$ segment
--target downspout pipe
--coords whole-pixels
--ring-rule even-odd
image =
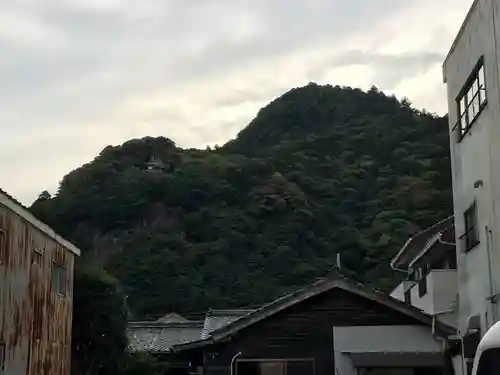
[[[497,318],[496,314],[495,301],[496,294],[493,280],[492,265],[491,266],[492,257],[491,252],[492,236],[492,232],[487,225],[485,227],[485,231],[487,242],[486,240],[488,270],[489,291],[489,295],[488,299],[491,305],[491,309],[492,315],[491,317],[492,321],[492,326]]]
[[[234,375],[234,363],[237,358],[238,357],[242,355],[242,352],[239,352],[235,354],[231,360],[230,365],[230,375]]]
[[[432,336],[433,338],[441,343],[444,352],[446,350],[447,346],[447,339],[439,336],[436,333],[436,320],[439,315],[443,315],[449,313],[455,312],[457,310],[455,309],[448,309],[450,310],[445,310],[437,312],[432,315],[432,324],[431,328]],[[464,362],[463,357],[461,363],[462,371],[462,375],[464,375]],[[464,339],[460,338],[462,341],[462,347],[463,345],[463,340]]]

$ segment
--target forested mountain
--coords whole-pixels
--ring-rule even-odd
[[[336,253],[340,253],[343,267],[362,281],[384,287],[394,278],[387,263],[411,234],[448,216],[452,211],[447,120],[411,108],[408,102],[389,97],[374,88],[366,92],[355,89],[310,84],[286,93],[259,111],[255,119],[233,140],[214,150],[180,149],[168,138],[147,138],[132,140],[120,146],[106,148],[91,162],[69,173],[62,181],[56,197],[43,195],[32,205],[32,211],[101,262],[119,280],[131,306],[137,314],[162,314],[170,311],[191,312],[205,309],[258,305],[324,275],[334,265]],[[153,159],[163,164],[163,171],[148,170],[147,165]]]

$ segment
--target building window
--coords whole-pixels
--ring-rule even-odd
[[[5,230],[0,229],[0,264],[5,264],[7,261],[7,234]]]
[[[286,362],[282,361],[278,361],[274,362],[261,362],[260,365],[260,375],[285,375],[286,366]]]
[[[472,73],[457,99],[459,119],[456,127],[459,140],[465,135],[472,125],[473,123],[485,106],[487,102],[485,80],[485,72],[483,60],[482,58]]]
[[[419,297],[423,297],[427,292],[427,275],[424,275],[420,281],[418,283],[418,287]]]
[[[314,359],[285,359],[281,360],[253,359],[237,361],[236,370],[236,375],[315,375]]]
[[[6,358],[6,345],[4,342],[0,341],[0,371],[1,371],[5,370]]]
[[[419,296],[419,297],[423,297],[427,292],[427,277],[429,273],[429,266],[426,264],[417,270],[419,270],[418,290]]]
[[[411,299],[411,289],[410,289],[404,292],[404,301],[407,305],[411,305],[412,304]]]
[[[478,217],[477,210],[477,206],[475,202],[471,207],[470,207],[464,212],[465,232],[460,238],[464,240],[465,246],[465,251],[468,251],[474,248],[480,242],[479,238]]]
[[[52,275],[52,287],[55,292],[59,295],[63,297],[66,296],[66,268],[62,265],[55,263],[53,264]]]
[[[412,281],[418,282],[421,278],[421,270],[420,268],[416,268],[412,274]]]
[[[32,264],[35,265],[41,265],[43,260],[43,251],[39,249],[33,249],[32,252]]]

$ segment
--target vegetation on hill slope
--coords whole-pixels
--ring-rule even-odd
[[[367,91],[311,84],[290,91],[260,110],[256,118],[233,140],[214,150],[182,150],[167,138],[147,138],[129,141],[119,147],[107,147],[92,161],[65,176],[55,197],[44,195],[31,207],[33,211],[104,264],[109,272],[119,279],[128,296],[128,302],[137,314],[162,314],[170,311],[189,312],[207,309],[257,305],[322,276],[334,265],[336,253],[340,253],[343,266],[363,281],[385,287],[393,277],[387,263],[409,236],[449,215],[452,210],[447,120],[412,109],[408,103],[385,95],[374,88]],[[166,166],[165,172],[149,172],[145,165],[154,157]]]

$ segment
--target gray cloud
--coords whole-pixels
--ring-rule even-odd
[[[261,106],[288,89],[314,80],[324,83],[366,86],[373,83],[402,96],[408,94],[417,105],[427,106],[418,77],[429,77],[430,72],[435,72],[468,6],[468,0],[442,0],[439,4],[432,0],[352,0],[347,2],[326,0],[164,0],[44,0],[13,0],[0,3],[0,128],[0,185],[28,203],[43,189],[54,189],[65,173],[90,159],[107,144],[118,144],[131,137],[165,135],[185,147],[203,147],[208,144],[221,143],[233,136],[251,120]],[[420,33],[421,23],[428,23],[429,13],[449,10],[437,19],[434,26],[424,25],[425,33]],[[434,92],[433,103],[440,101],[435,89],[441,82],[427,82],[427,89]],[[426,38],[429,42],[417,49],[416,44]],[[393,45],[389,52],[380,49]]]
[[[320,76],[326,71],[332,68],[337,68],[355,66],[362,66],[371,67],[376,69],[376,75],[373,83],[383,83],[386,89],[392,89],[406,77],[419,74],[426,71],[435,64],[440,64],[443,60],[443,53],[435,52],[430,52],[390,54],[385,54],[352,50],[335,57],[331,61],[323,62],[318,66],[311,68],[310,73],[313,77]]]

